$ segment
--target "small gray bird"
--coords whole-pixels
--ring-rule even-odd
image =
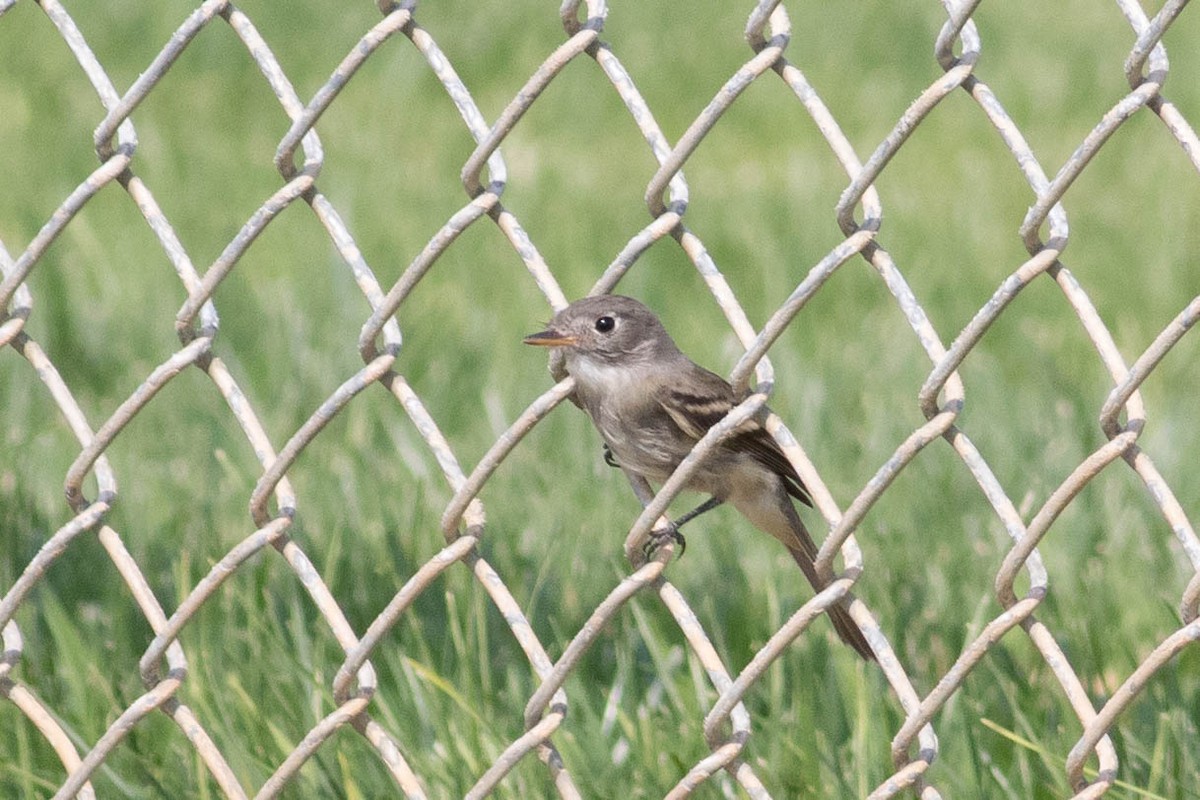
[[[566,369],[575,381],[575,399],[590,416],[616,462],[650,481],[664,482],[710,428],[722,419],[739,401],[728,381],[690,361],[678,348],[654,313],[640,302],[625,296],[605,295],[579,299],[555,315],[545,330],[524,338],[526,344],[562,348]],[[713,499],[682,519],[688,519],[723,502],[728,502],[760,529],[772,535],[785,546],[816,591],[825,588],[813,565],[818,550],[789,497],[811,506],[811,498],[797,473],[778,445],[757,420],[750,419],[713,451],[691,478],[686,488],[710,495]],[[839,636],[866,659],[874,659],[873,651],[843,605],[831,606],[828,613]]]

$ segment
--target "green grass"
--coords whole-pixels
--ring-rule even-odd
[[[811,122],[771,74],[751,87],[686,165],[692,195],[687,217],[758,325],[841,237],[832,210],[846,182]],[[537,681],[506,625],[468,569],[456,565],[423,594],[372,656],[380,684],[370,708],[436,798],[461,796],[515,737]],[[289,472],[300,503],[293,534],[360,632],[411,574],[445,544],[437,527],[450,491],[412,424],[389,394],[372,386],[323,432]],[[244,565],[181,633],[190,672],[179,693],[253,792],[333,704],[330,685],[341,659],[337,644],[284,560],[269,549]],[[620,473],[605,467],[587,418],[569,406],[557,410],[522,443],[482,491],[489,522],[481,552],[503,578],[554,658],[627,569],[620,546],[637,508]],[[773,404],[801,440],[843,508],[921,419],[915,395],[931,367],[877,275],[854,260],[829,281],[771,353],[779,379]],[[411,44],[400,36],[370,60],[318,125],[327,156],[319,182],[386,287],[465,199],[457,173],[474,144]],[[900,475],[858,532],[867,567],[859,587],[921,693],[931,690],[969,639],[1000,612],[991,585],[1009,542],[970,475],[945,442],[935,442]],[[498,228],[484,219],[453,244],[397,315],[406,339],[397,366],[421,396],[467,470],[549,381],[543,357],[519,343],[551,313]],[[959,92],[925,122],[878,181],[886,216],[881,236],[947,344],[1025,255],[1016,233],[1032,195],[978,109]],[[95,427],[178,347],[172,321],[186,294],[128,197],[114,184],[85,206],[29,277],[34,306],[27,328],[56,364]],[[194,369],[169,384],[108,450],[121,490],[110,517],[168,614],[253,524],[245,508],[260,468],[211,381]],[[197,38],[133,117],[141,143],[132,168],[150,185],[201,271],[280,181],[270,161],[288,122],[229,28],[219,20]],[[278,446],[361,364],[355,342],[369,309],[312,214],[298,203],[271,225],[215,294],[222,325],[216,346]],[[1122,128],[1067,196],[1072,238],[1065,257],[1131,361],[1199,289],[1200,182],[1162,125],[1148,115]],[[1042,548],[1052,588],[1041,610],[1097,706],[1176,627],[1187,562],[1140,481],[1120,462],[1097,478],[1056,522]],[[511,179],[504,200],[574,298],[648,219],[641,197],[655,162],[594,62],[583,57],[561,73],[503,146]],[[566,685],[571,711],[554,740],[578,785],[591,797],[660,797],[706,752],[700,722],[716,695],[664,607],[651,595],[637,597],[603,633]],[[1058,288],[1043,278],[1023,292],[962,366],[968,401],[960,421],[1026,517],[1104,437],[1095,420],[1111,383]],[[862,797],[892,773],[889,745],[904,716],[879,670],[853,662],[820,620],[745,697],[755,725],[746,756],[775,797]],[[143,690],[136,665],[153,635],[94,535],[82,535],[51,568],[16,616],[25,647],[11,677],[38,694],[85,750]],[[982,5],[980,76],[994,87],[1051,173],[1126,88],[1120,66],[1134,38],[1117,10],[1075,0],[1054,7],[1026,1]],[[64,197],[96,166],[90,135],[102,116],[93,92],[37,6],[21,2],[0,20],[0,239],[15,258]],[[1063,762],[1081,730],[1047,666],[1019,630],[994,649],[934,721],[942,750],[928,777],[947,797],[1067,796]],[[938,4],[899,9],[792,4],[791,59],[805,71],[865,159],[913,97],[937,78]],[[694,524],[686,557],[669,568],[729,668],[739,670],[809,594],[781,553],[725,509]],[[28,364],[11,348],[0,355],[0,591],[7,591],[43,542],[70,518],[61,483],[78,447]],[[616,5],[604,32],[673,141],[750,52],[740,37],[748,6],[684,15],[661,3]],[[562,37],[552,3],[487,6],[456,0],[417,11],[492,120]],[[1122,761],[1118,797],[1196,798],[1200,657],[1192,647],[1159,673],[1112,733]],[[1188,511],[1200,507],[1197,334],[1190,335],[1143,386],[1149,421],[1141,441]],[[671,240],[654,245],[619,288],[655,306],[686,352],[725,373],[740,351],[694,269]],[[303,97],[309,97],[377,16],[370,2],[337,12],[316,1],[244,4]],[[160,713],[138,724],[93,779],[100,796],[217,798],[221,792],[176,726]],[[69,9],[121,90],[137,78],[191,6],[73,3]],[[393,784],[361,737],[346,729],[321,748],[284,792],[287,797],[383,797]],[[53,751],[11,703],[0,704],[0,796],[49,797],[65,774]],[[1173,73],[1165,92],[1193,122],[1200,120],[1200,18],[1187,14],[1166,37]],[[550,796],[546,768],[530,756],[500,785],[499,798]],[[719,776],[695,796],[738,795],[733,782]]]

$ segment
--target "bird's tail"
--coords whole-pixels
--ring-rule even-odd
[[[767,500],[760,494],[751,494],[752,500],[744,503],[742,497],[736,495],[730,498],[734,505],[758,527],[773,536],[785,545],[815,591],[822,591],[826,585],[817,574],[814,563],[818,550],[812,538],[780,484],[776,497]],[[858,626],[851,617],[846,607],[839,603],[830,607],[828,613],[835,630],[843,641],[867,660],[875,660],[875,655]]]
[[[853,620],[846,608],[839,603],[829,607],[827,611],[835,630],[844,643],[850,646],[861,656],[868,661],[875,660],[875,655],[858,626]],[[804,553],[789,545],[789,551],[817,592],[823,588],[816,574],[814,560]]]

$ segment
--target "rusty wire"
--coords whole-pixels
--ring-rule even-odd
[[[1200,143],[1194,129],[1162,92],[1170,68],[1162,39],[1187,2],[1169,0],[1151,19],[1134,0],[1117,0],[1135,36],[1124,69],[1130,87],[1056,171],[1046,170],[977,68],[982,46],[973,16],[981,0],[942,0],[947,18],[933,49],[944,74],[919,95],[863,162],[814,88],[788,56],[792,25],[781,0],[764,0],[751,8],[744,34],[751,52],[672,145],[611,44],[602,38],[609,9],[604,0],[566,0],[559,9],[565,38],[490,124],[431,33],[420,25],[416,0],[378,3],[381,15],[307,103],[299,95],[249,16],[225,0],[208,0],[197,6],[129,88],[119,92],[60,0],[40,0],[40,5],[106,109],[93,134],[99,165],[65,200],[16,258],[0,246],[0,342],[26,360],[81,447],[65,478],[71,517],[49,537],[0,600],[4,653],[0,666],[0,690],[57,753],[65,775],[55,797],[95,797],[89,778],[135,725],[158,710],[173,719],[226,797],[274,797],[336,730],[349,727],[361,734],[405,796],[423,797],[428,789],[403,756],[407,747],[372,717],[372,696],[379,689],[371,659],[418,596],[459,563],[471,571],[509,625],[540,685],[526,703],[523,732],[479,776],[468,797],[486,797],[520,761],[536,753],[559,797],[582,797],[553,741],[569,707],[564,683],[602,630],[640,592],[654,593],[671,615],[717,692],[702,727],[710,754],[685,772],[667,797],[684,797],[723,770],[753,798],[770,795],[744,754],[751,737],[751,719],[741,700],[785,649],[834,603],[848,602],[906,719],[891,743],[894,773],[869,795],[881,799],[909,790],[926,799],[940,796],[927,772],[939,752],[934,727],[939,713],[996,642],[1018,629],[1033,643],[1077,717],[1079,736],[1064,769],[1079,798],[1100,796],[1118,775],[1118,753],[1108,734],[1145,685],[1182,649],[1200,638],[1200,541],[1183,507],[1138,440],[1146,415],[1138,388],[1200,318],[1200,298],[1192,299],[1130,366],[1063,257],[1070,235],[1062,199],[1104,143],[1130,118],[1154,114],[1200,172]],[[702,441],[660,493],[630,475],[644,510],[628,532],[629,571],[553,661],[503,579],[475,548],[486,528],[480,491],[524,436],[572,392],[567,375],[528,406],[472,469],[463,465],[405,376],[393,369],[402,341],[396,316],[411,292],[465,229],[489,217],[505,236],[553,310],[568,300],[515,214],[501,203],[508,177],[500,146],[544,90],[569,63],[595,61],[659,163],[644,192],[650,220],[599,275],[592,291],[610,292],[654,242],[671,237],[697,269],[745,350],[730,379],[753,393]],[[641,547],[703,452],[765,403],[775,383],[769,348],[834,272],[859,257],[871,266],[905,317],[931,365],[917,401],[926,421],[910,434],[843,509],[779,416],[768,425],[808,486],[831,531],[819,551],[818,570],[831,578],[827,588],[802,605],[737,675],[724,664],[682,594],[666,577],[671,545],[644,561]],[[779,78],[815,124],[849,181],[834,212],[844,239],[819,260],[759,330],[754,329],[718,266],[686,220],[690,194],[683,170],[695,150],[751,83]],[[364,631],[355,631],[291,530],[298,509],[288,470],[335,415],[375,382],[383,385],[410,418],[439,464],[452,495],[440,518],[446,546],[417,569]],[[274,549],[304,588],[346,656],[331,685],[336,708],[310,730],[260,787],[245,787],[177,690],[190,678],[180,632],[252,555]],[[1035,196],[1019,233],[1029,253],[948,345],[940,338],[886,246],[877,181],[899,149],[946,97],[961,90],[971,97],[999,137]],[[460,171],[466,198],[390,287],[381,286],[338,211],[318,187],[325,155],[315,126],[362,65],[392,39],[414,47],[453,102],[476,145]],[[995,578],[995,593],[1003,608],[923,695],[889,643],[886,630],[852,590],[868,571],[855,538],[863,519],[909,462],[942,439],[970,472],[1013,543]],[[94,196],[114,183],[126,191],[174,267],[187,295],[175,319],[181,346],[95,429],[45,351],[24,329],[34,304],[26,282],[55,238]],[[261,474],[249,500],[252,527],[172,611],[162,607],[118,532],[104,522],[119,489],[105,451],[160,389],[192,366],[209,376],[259,461]],[[213,25],[228,25],[246,48],[291,124],[274,157],[281,182],[206,269],[198,269],[137,169],[134,113],[197,36]],[[1071,500],[1104,469],[1122,459],[1145,485],[1195,574],[1179,596],[1182,626],[1161,641],[1101,707],[1094,706],[1064,651],[1037,614],[1049,581],[1037,547]],[[219,315],[212,296],[261,233],[284,208],[307,203],[354,277],[370,308],[357,344],[364,363],[278,449],[250,401],[218,354]],[[1099,414],[1106,441],[1077,466],[1032,514],[1021,514],[958,421],[966,393],[958,369],[991,325],[1026,286],[1037,280],[1056,283],[1111,378],[1112,390]],[[139,665],[146,692],[119,715],[100,739],[79,748],[20,673],[23,642],[14,616],[54,561],[67,557],[76,538],[94,531],[155,634]],[[1097,777],[1085,779],[1083,764],[1098,758]],[[90,476],[98,489],[92,498],[83,489]],[[1019,574],[1030,584],[1022,594],[1014,587]]]

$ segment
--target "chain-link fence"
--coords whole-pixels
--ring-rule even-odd
[[[1170,0],[1151,15],[1134,0],[1117,0],[1131,33],[1123,70],[1129,84],[1060,166],[1044,165],[980,68],[979,0],[944,3],[945,21],[932,44],[941,71],[863,159],[788,47],[803,3],[759,2],[745,23],[745,60],[711,96],[682,98],[681,105],[704,108],[672,142],[621,59],[621,38],[607,39],[605,1],[562,3],[563,40],[491,120],[442,48],[457,32],[425,29],[416,2],[378,4],[381,14],[309,99],[298,94],[276,51],[312,45],[316,30],[290,41],[266,41],[247,12],[224,0],[209,0],[194,8],[128,86],[121,89],[72,16],[79,13],[55,0],[39,0],[40,8],[104,106],[93,136],[98,165],[57,207],[26,246],[0,246],[0,342],[28,367],[7,374],[41,386],[80,445],[64,480],[71,517],[51,530],[2,588],[0,685],[14,720],[58,756],[61,784],[36,786],[56,797],[94,797],[93,779],[132,732],[164,714],[178,727],[161,735],[190,743],[210,784],[229,797],[277,796],[340,730],[355,730],[404,795],[440,794],[437,775],[418,774],[410,754],[426,745],[405,739],[379,715],[380,700],[404,687],[380,685],[372,661],[396,645],[395,629],[449,570],[469,570],[525,655],[535,688],[524,701],[523,732],[474,772],[469,797],[488,796],[521,762],[542,761],[546,794],[605,797],[605,788],[584,786],[559,746],[573,696],[566,686],[604,630],[638,595],[654,596],[669,613],[709,684],[702,727],[708,755],[682,768],[668,797],[683,797],[717,781],[756,797],[779,796],[753,755],[753,716],[744,704],[794,642],[834,604],[845,603],[868,639],[903,723],[892,732],[890,778],[869,788],[873,799],[911,792],[937,798],[938,719],[1000,643],[1026,638],[1053,679],[1040,682],[1062,696],[1075,718],[1063,723],[1076,739],[1062,768],[1077,797],[1104,795],[1121,776],[1114,726],[1200,633],[1200,544],[1186,509],[1139,440],[1148,415],[1139,389],[1200,317],[1200,298],[1177,297],[1178,313],[1140,353],[1123,352],[1081,283],[1062,261],[1070,237],[1063,199],[1113,135],[1131,120],[1152,118],[1165,129],[1156,146],[1178,148],[1193,169],[1200,169],[1200,138],[1163,92],[1169,64],[1163,40],[1187,2]],[[670,239],[695,267],[744,350],[730,377],[748,398],[695,449],[698,456],[762,406],[776,383],[768,352],[837,271],[865,260],[900,310],[929,362],[918,400],[923,419],[854,494],[839,503],[797,437],[774,415],[768,426],[807,485],[829,530],[820,547],[818,571],[835,576],[817,595],[798,607],[739,671],[726,663],[684,593],[667,580],[676,548],[664,545],[645,562],[642,545],[687,477],[678,473],[659,493],[630,476],[644,510],[628,531],[629,570],[567,639],[551,643],[527,620],[524,578],[494,568],[479,546],[489,535],[480,493],[526,438],[573,390],[566,378],[534,400],[471,466],[434,421],[438,417],[400,367],[403,316],[414,291],[471,226],[497,226],[552,309],[564,308],[568,298],[514,209],[501,203],[509,178],[502,147],[554,78],[577,62],[599,70],[658,164],[643,193],[651,218],[595,278],[593,293],[612,292],[654,242]],[[791,106],[811,119],[847,178],[834,215],[843,239],[814,264],[756,330],[699,232],[688,227],[688,162],[752,85],[781,81]],[[321,576],[329,568],[294,527],[304,519],[288,473],[337,415],[375,384],[382,385],[414,425],[452,493],[439,519],[446,546],[412,570],[386,607],[360,626]],[[974,104],[956,111],[986,119],[1033,198],[1019,232],[1029,258],[1013,265],[965,326],[942,339],[887,243],[877,182],[900,150],[948,97],[966,94]],[[379,280],[336,202],[320,190],[325,158],[318,123],[353,81],[416,79],[362,70],[388,48],[407,48],[420,55],[420,78],[439,81],[477,145],[460,169],[465,198],[389,286]],[[190,680],[188,629],[265,552],[289,566],[345,657],[327,684],[333,704],[259,786],[249,785],[181,690]],[[200,269],[177,231],[190,222],[168,214],[139,168],[138,108],[150,95],[169,89],[190,45],[219,27],[233,32],[291,123],[274,153],[280,186],[228,240],[218,258]],[[890,645],[904,620],[878,617],[851,592],[872,582],[855,535],[871,510],[918,454],[938,446],[965,466],[1012,542],[995,571],[994,608],[946,669],[932,672]],[[369,305],[356,345],[363,362],[285,439],[270,436],[260,411],[272,402],[246,391],[227,361],[215,295],[275,219],[292,206],[309,207]],[[172,382],[197,369],[209,378],[261,468],[248,502],[253,523],[198,582],[181,588],[171,603],[110,520],[120,495],[109,449]],[[1104,439],[1039,503],[1012,498],[960,421],[966,390],[959,370],[1021,291],[1034,282],[1056,285],[1111,380],[1099,414]],[[180,346],[156,367],[127,366],[139,379],[125,400],[99,417],[87,412],[58,355],[30,333],[39,299],[29,286],[53,244],[96,197],[124,191],[175,271],[186,295],[173,321]],[[1048,594],[1048,573],[1039,550],[1052,525],[1092,480],[1115,461],[1124,461],[1166,522],[1144,535],[1191,578],[1170,588],[1180,617],[1098,703],[1039,610]],[[19,614],[35,620],[42,611],[39,587],[56,564],[101,556],[80,543],[96,538],[152,631],[139,664],[144,690],[93,741],[72,733],[73,709],[45,701],[44,676],[27,663]],[[26,4],[0,0],[0,27],[13,20]],[[528,333],[548,316],[545,306],[527,308]],[[898,592],[911,576],[890,575],[877,591]],[[25,549],[14,530],[3,534],[12,558]]]

